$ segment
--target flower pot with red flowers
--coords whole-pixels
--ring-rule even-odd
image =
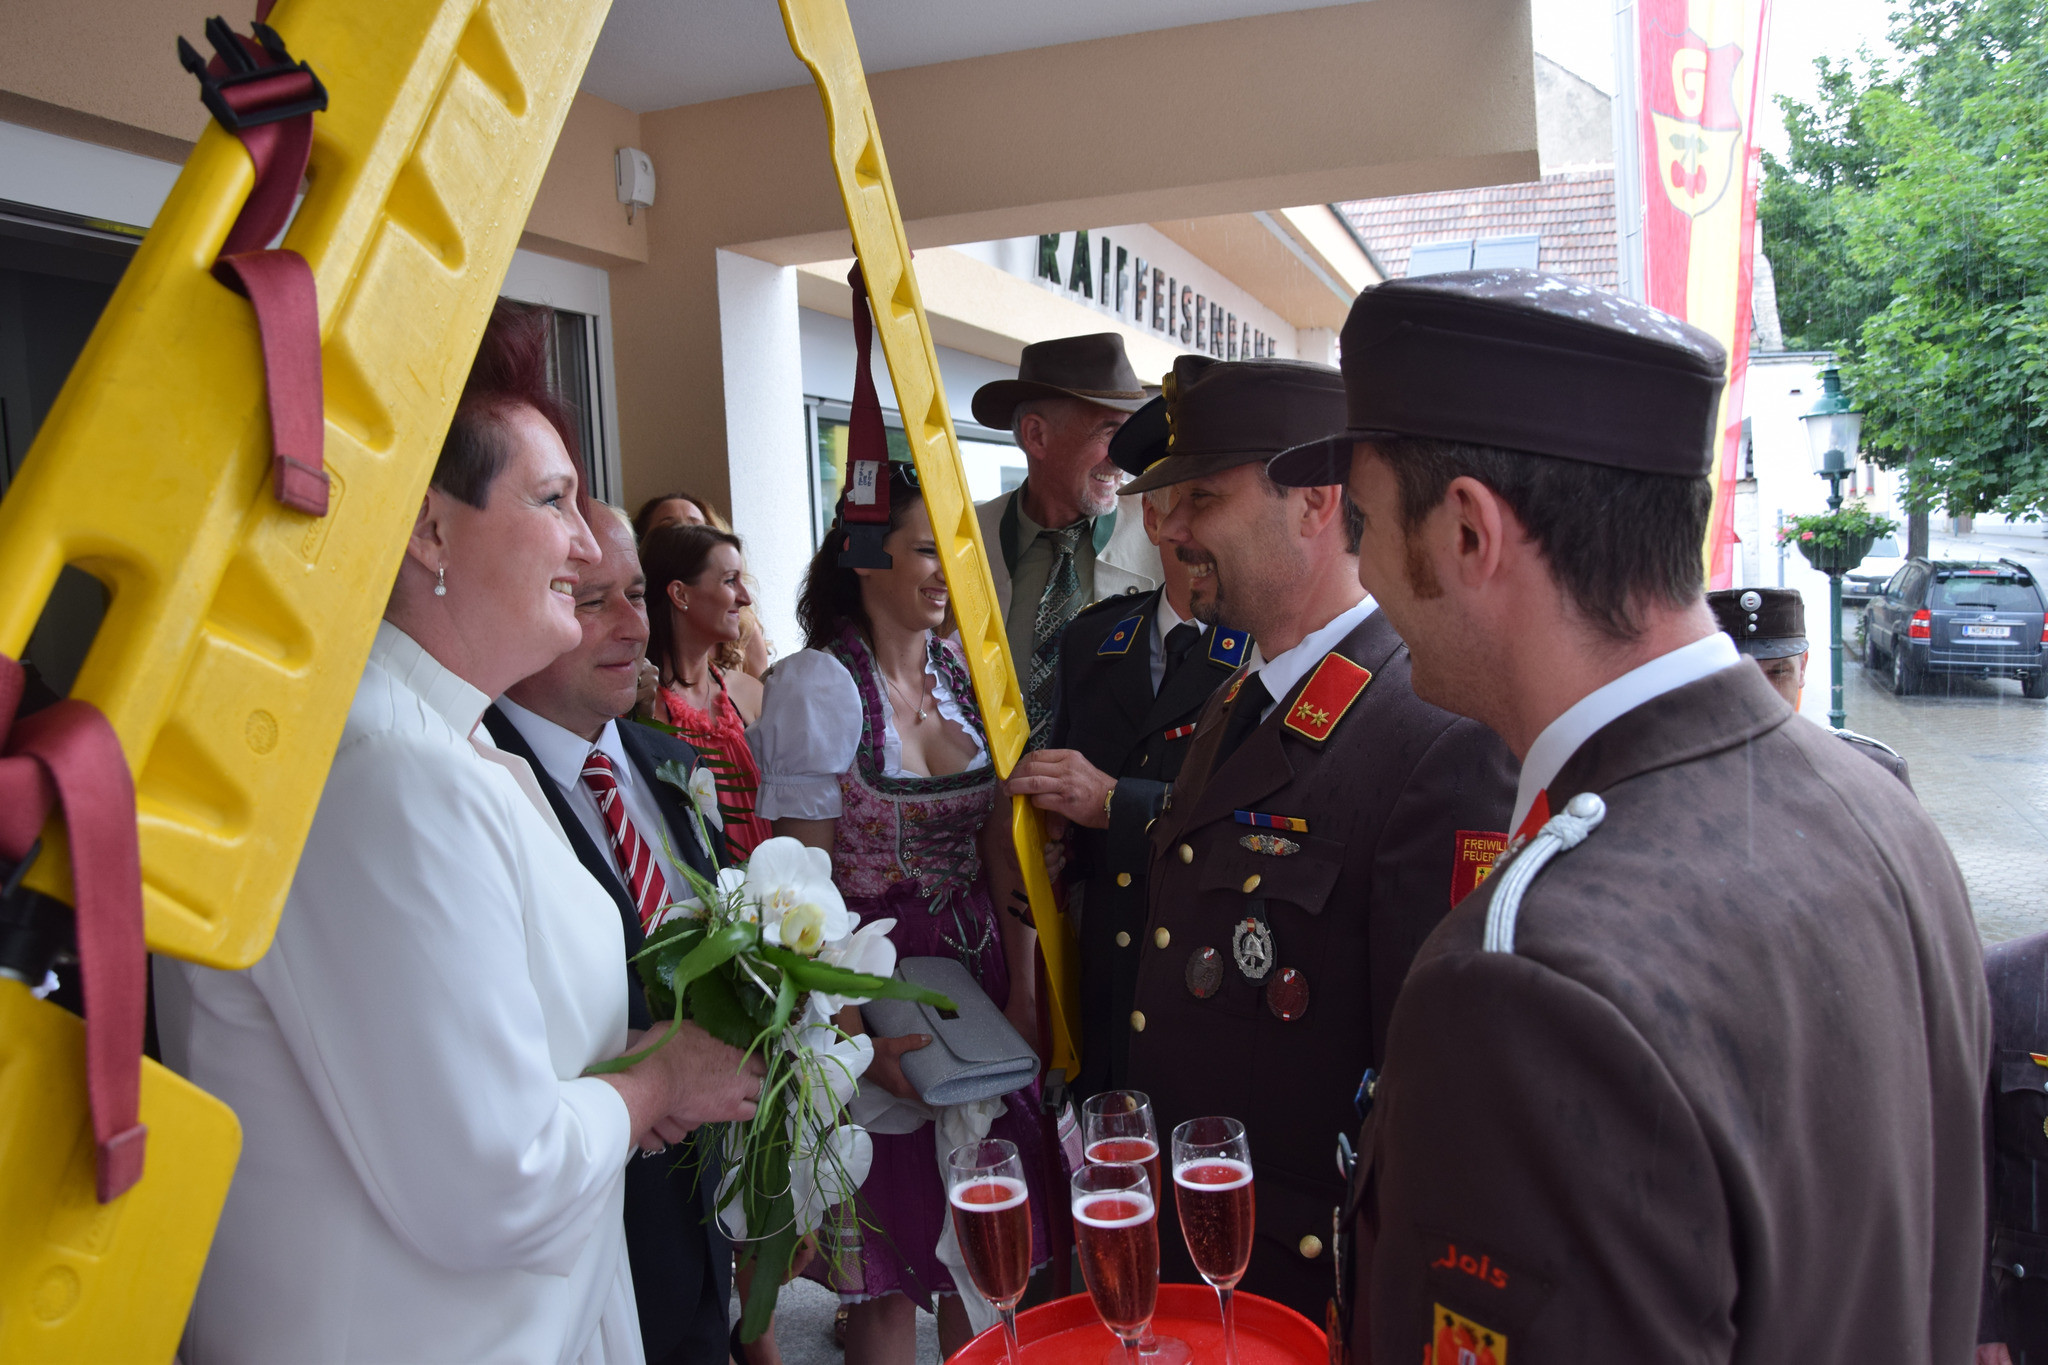
[[[1788,518],[1780,533],[1780,541],[1795,545],[1815,568],[1825,573],[1841,573],[1855,568],[1866,556],[1877,537],[1894,534],[1898,527],[1897,521],[1872,512],[1861,504],[1852,503],[1832,512]]]

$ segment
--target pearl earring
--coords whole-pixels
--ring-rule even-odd
[[[437,569],[436,583],[433,590],[436,597],[445,597],[447,593],[445,582],[445,567]]]

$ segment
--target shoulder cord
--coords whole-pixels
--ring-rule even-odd
[[[1604,820],[1606,803],[1596,794],[1584,792],[1574,796],[1563,811],[1552,817],[1518,854],[1510,859],[1490,902],[1483,943],[1483,951],[1513,954],[1517,917],[1524,894],[1549,861],[1558,854],[1576,847]]]

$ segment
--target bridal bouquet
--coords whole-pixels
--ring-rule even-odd
[[[945,997],[894,980],[893,918],[857,926],[832,882],[830,854],[778,836],[762,842],[743,866],[724,868],[710,883],[669,852],[695,894],[668,907],[635,960],[653,1017],[693,1021],[714,1037],[766,1061],[767,1070],[755,1119],[715,1126],[724,1169],[717,1195],[721,1222],[755,1271],[739,1334],[749,1342],[765,1331],[800,1242],[820,1227],[827,1211],[852,1199],[868,1172],[873,1150],[867,1131],[843,1119],[843,1109],[874,1054],[867,1036],[848,1036],[833,1021],[840,1009],[878,997],[914,1000],[952,1009]],[[706,823],[719,817],[715,796],[700,767],[694,775],[669,762],[656,775],[690,795],[704,846],[714,847]],[[622,1070],[654,1052],[674,1034],[672,1022],[647,1047],[593,1067],[594,1072]]]

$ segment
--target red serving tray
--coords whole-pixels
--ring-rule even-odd
[[[1089,1296],[1084,1292],[1028,1310],[1017,1317],[1021,1365],[1098,1365],[1118,1340],[1102,1323]],[[1299,1313],[1276,1302],[1240,1291],[1234,1298],[1240,1365],[1321,1365],[1329,1359],[1325,1333]],[[1220,1365],[1224,1357],[1218,1296],[1207,1285],[1161,1284],[1153,1324],[1155,1335],[1176,1337],[1189,1344],[1193,1365]],[[951,1365],[1007,1365],[1007,1350],[1001,1325],[980,1334],[950,1358]]]

